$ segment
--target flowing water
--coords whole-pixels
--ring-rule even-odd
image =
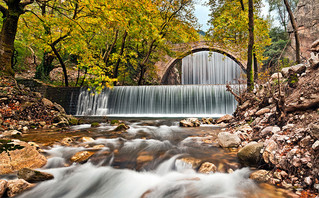
[[[182,59],[182,84],[224,84],[228,83],[233,84],[239,83],[238,82],[242,76],[243,72],[240,67],[235,61],[228,57],[220,53],[214,52],[202,51],[189,55]]]
[[[190,197],[194,198],[223,197],[285,197],[282,191],[273,187],[269,189],[256,184],[248,178],[250,171],[247,167],[241,169],[236,157],[236,151],[220,149],[216,141],[216,136],[222,129],[212,125],[206,125],[196,128],[182,128],[178,126],[178,122],[166,120],[153,120],[149,121],[128,122],[130,129],[126,132],[120,132],[114,131],[115,127],[105,123],[96,128],[91,128],[89,124],[75,126],[69,131],[51,131],[47,137],[48,131],[39,131],[23,135],[24,140],[34,140],[40,144],[48,145],[44,151],[49,159],[45,167],[40,170],[53,174],[55,179],[42,182],[32,189],[19,196],[21,198],[84,198],[88,197],[97,198],[178,198]],[[80,151],[90,151],[95,153],[86,163],[70,163],[70,157]],[[199,165],[204,162],[210,162],[216,164],[217,172],[208,174],[198,173]],[[66,136],[71,138],[75,141],[66,146],[56,143],[57,140]],[[91,136],[95,141],[83,143],[79,140],[84,136]]]
[[[106,89],[99,94],[83,89],[79,96],[76,115],[87,116],[103,116],[107,115],[113,117],[220,117],[226,114],[232,114],[236,108],[237,103],[232,94],[226,91],[225,85],[178,85],[174,86],[118,86],[113,88],[112,90]],[[240,86],[233,85],[233,89],[239,89]]]

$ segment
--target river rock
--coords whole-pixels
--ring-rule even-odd
[[[312,145],[312,149],[315,150],[319,150],[319,140],[318,140]]]
[[[232,115],[227,114],[219,118],[216,122],[217,124],[222,123],[222,122],[227,123],[234,118]]]
[[[317,138],[315,139],[319,139],[319,125],[317,124],[311,123],[310,125],[309,123],[308,130],[312,137]]]
[[[74,142],[73,138],[67,137],[65,139],[64,137],[61,141],[61,144],[65,146],[68,146]]]
[[[255,181],[263,183],[268,182],[271,177],[271,172],[266,170],[258,170],[253,172],[252,172],[250,176],[250,179],[255,180]]]
[[[311,49],[310,50],[314,52],[319,52],[319,39],[315,40],[311,45]]]
[[[204,174],[215,173],[217,169],[217,167],[215,166],[216,165],[210,162],[204,162],[200,167],[198,171],[200,173],[206,173]]]
[[[71,157],[70,161],[72,162],[83,163],[87,161],[93,154],[94,156],[94,152],[88,151],[81,151],[79,152],[78,152]]]
[[[89,142],[93,142],[95,140],[91,137],[82,137],[78,140],[81,142],[85,143]]]
[[[8,182],[5,180],[0,180],[0,198],[3,196],[7,188]]]
[[[261,150],[263,147],[263,143],[251,142],[241,149],[239,151],[237,154],[237,156],[239,160],[243,165],[248,166],[257,166],[259,163],[261,159]]]
[[[228,132],[220,132],[218,135],[218,141],[220,146],[224,148],[237,147],[240,145],[241,141],[241,140],[236,134],[232,134]]]
[[[55,177],[52,174],[44,172],[37,171],[29,168],[22,168],[24,169],[20,169],[17,174],[19,179],[23,179],[28,182],[33,183],[34,183],[47,180],[53,179]]]
[[[188,119],[181,120],[179,124],[181,127],[196,127],[200,126],[200,120],[199,122],[198,118],[186,118]]]
[[[13,197],[20,194],[24,191],[34,186],[36,184],[31,184],[26,181],[22,179],[18,179],[16,180],[12,180],[8,181],[7,190],[7,196],[9,197]]]
[[[195,157],[184,157],[179,159],[178,160],[177,158],[176,163],[179,163],[188,164],[190,167],[191,168],[195,169],[193,170],[198,169],[202,162],[202,160],[194,158]]]
[[[137,157],[136,161],[138,165],[139,166],[143,165],[145,163],[152,161],[154,159],[153,155],[149,154],[151,153],[145,152],[143,152]]]
[[[122,131],[123,132],[129,129],[130,127],[126,125],[123,123],[119,124],[114,130],[115,131]]]
[[[50,100],[46,98],[42,98],[42,103],[45,105],[43,106],[51,107],[55,105],[50,101]]]
[[[23,146],[23,148],[6,152],[2,152],[0,155],[0,174],[6,174],[19,170],[23,168],[39,168],[45,165],[47,161],[45,157],[38,152],[35,147],[32,146],[25,142],[18,142],[14,144],[16,144],[22,146]]]
[[[259,135],[262,137],[267,137],[265,136],[270,135],[278,133],[280,130],[281,129],[277,126],[267,126],[269,127],[264,127],[266,128],[262,129]]]
[[[16,138],[21,136],[22,134],[20,131],[16,130],[8,130],[10,131],[6,131],[1,134],[2,137],[11,137]]]
[[[269,113],[270,111],[270,109],[268,108],[263,108],[259,110],[255,113],[256,116],[260,116],[266,114],[264,113]]]
[[[275,155],[278,149],[278,145],[275,141],[271,140],[267,142],[269,143],[265,146],[265,149],[262,156],[263,156],[264,161],[267,163],[271,162],[272,164],[276,164],[275,157]]]

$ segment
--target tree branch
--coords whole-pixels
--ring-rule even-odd
[[[28,5],[33,3],[35,1],[33,0],[27,0],[25,1],[20,3],[21,6],[24,7]]]
[[[7,10],[8,12],[7,8],[3,7],[5,6],[0,5],[0,10],[5,18],[6,14],[7,16]]]

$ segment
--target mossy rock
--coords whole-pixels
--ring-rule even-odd
[[[97,122],[92,122],[91,125],[91,127],[99,127],[101,125]]]
[[[130,128],[130,127],[126,125],[123,123],[120,124],[116,127],[114,131],[125,131]]]
[[[119,120],[111,120],[110,124],[113,125],[119,124]]]
[[[74,118],[72,118],[69,120],[69,124],[72,125],[77,125],[79,123],[78,119]]]

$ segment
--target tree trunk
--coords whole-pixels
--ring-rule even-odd
[[[248,14],[249,22],[249,35],[248,52],[247,71],[247,91],[250,92],[253,90],[254,86],[254,82],[253,67],[253,55],[254,37],[254,19],[253,8],[254,10],[253,0],[249,0],[249,10]]]
[[[2,72],[6,75],[14,76],[14,72],[11,65],[14,49],[14,42],[17,31],[18,22],[20,14],[14,14],[16,13],[11,14],[8,13],[6,18],[4,19],[2,28],[1,32],[0,43],[0,68]]]
[[[284,3],[288,12],[291,24],[292,24],[293,29],[295,38],[296,50],[296,61],[299,65],[301,63],[300,52],[300,42],[299,38],[298,29],[295,18],[294,17],[290,6],[288,2],[288,0],[284,0]]]
[[[258,79],[258,63],[257,58],[255,53],[253,53],[253,57],[254,71],[254,81],[255,83]]]
[[[125,43],[127,35],[127,31],[125,31],[123,37],[122,42],[121,49],[118,60],[117,61],[115,66],[114,73],[113,77],[116,78],[118,77],[118,72],[119,66],[121,59],[122,54],[123,56],[124,51]],[[115,80],[114,84],[115,86],[117,82]]]
[[[59,53],[55,47],[55,45],[51,44],[53,45],[50,45],[54,53],[58,59],[60,64],[61,64],[62,70],[63,68],[64,78],[65,86],[68,87],[68,79],[66,67],[63,60],[62,59],[62,58]]]

